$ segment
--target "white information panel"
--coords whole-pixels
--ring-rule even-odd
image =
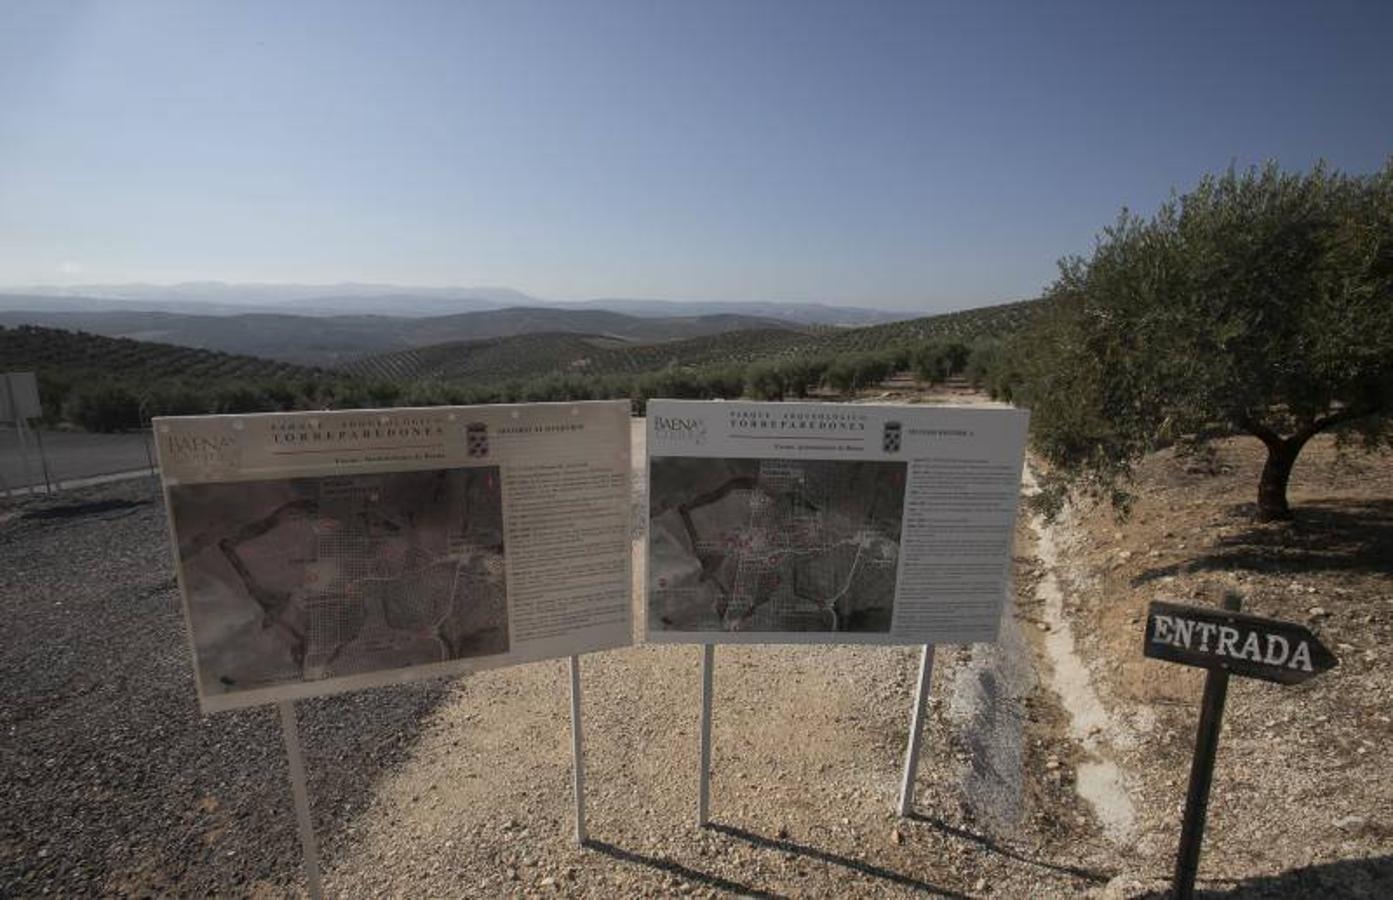
[[[648,404],[649,526],[645,633],[649,642],[737,642],[930,644],[994,641],[1011,577],[1011,552],[1029,413],[1009,408],[654,400]]]
[[[630,551],[630,414],[628,401],[166,418],[154,420],[165,497],[202,706],[208,712],[606,649],[632,643]]]

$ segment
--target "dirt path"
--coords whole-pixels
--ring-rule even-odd
[[[1030,516],[1030,526],[1036,537],[1036,557],[1044,573],[1036,588],[1036,598],[1043,605],[1044,648],[1048,683],[1060,699],[1068,716],[1068,731],[1088,757],[1078,764],[1076,789],[1090,805],[1103,826],[1108,839],[1118,846],[1125,846],[1135,837],[1136,811],[1122,771],[1113,757],[1113,747],[1135,745],[1134,737],[1107,712],[1094,686],[1089,669],[1075,641],[1073,627],[1066,609],[1060,574],[1061,556],[1059,547],[1066,524],[1047,523],[1039,516]],[[1038,490],[1032,473],[1027,469],[1023,483],[1027,495]]]

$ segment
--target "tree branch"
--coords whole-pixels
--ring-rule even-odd
[[[1270,448],[1282,444],[1283,440],[1279,434],[1245,412],[1236,417],[1235,422],[1241,428],[1259,439]]]
[[[1340,424],[1380,412],[1387,408],[1386,404],[1378,404],[1369,406],[1347,407],[1326,416],[1316,419],[1306,426],[1295,433],[1290,440],[1304,444],[1308,440],[1316,434]]]

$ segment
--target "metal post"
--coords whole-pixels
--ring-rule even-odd
[[[306,777],[293,701],[281,701],[278,705],[288,761],[292,792],[304,858],[308,890],[311,900],[322,900],[323,894],[320,876],[318,853],[307,790]]]
[[[586,825],[584,769],[581,708],[580,657],[574,655],[569,658],[571,713],[575,812],[575,834],[577,843],[583,845],[587,839]]]
[[[929,692],[934,660],[934,644],[925,644],[922,650],[919,672],[918,684],[915,697],[898,805],[898,816],[907,818],[912,812],[918,761],[920,754],[924,716]]]
[[[45,451],[43,445],[41,434],[41,429],[35,428],[33,431],[36,441],[40,458],[42,471],[46,490],[46,494],[53,494],[55,486],[51,479]]]
[[[30,459],[26,440],[24,436],[25,429],[23,419],[16,418],[16,432],[20,447],[23,472],[23,477],[28,495],[32,497],[37,495],[37,481],[31,472]]]
[[[1210,669],[1207,673],[1177,857],[1174,890],[1176,900],[1192,900],[1197,876],[1209,797],[1226,696],[1229,673],[1221,669]],[[1235,594],[1228,594],[1222,599],[1225,610],[1238,611],[1242,604]]]
[[[699,752],[700,758],[697,822],[699,827],[705,827],[709,820],[709,786],[711,762],[711,737],[714,649],[714,644],[703,644],[702,669],[700,744]]]
[[[142,429],[146,441],[142,441],[147,457],[147,465],[151,475],[155,475],[155,464],[152,446],[154,439],[153,417],[146,412],[148,397],[141,400],[139,418],[143,424]]]

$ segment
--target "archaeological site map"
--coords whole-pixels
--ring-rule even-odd
[[[650,528],[649,618],[664,630],[782,632],[889,632],[892,618],[904,496],[905,463],[813,460],[664,458],[653,462],[650,475]]]
[[[204,691],[234,691],[294,681],[308,681],[507,652],[508,638],[500,473],[496,466],[393,473],[174,486],[170,491],[171,511],[182,540],[178,549],[184,580],[196,599],[191,607]]]

